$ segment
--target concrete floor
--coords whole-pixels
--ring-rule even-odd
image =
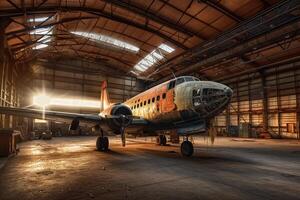
[[[121,147],[119,139],[111,138],[111,151],[107,153],[95,151],[95,137],[74,137],[72,138],[55,138],[50,141],[34,141],[23,143],[19,154],[8,161],[5,167],[0,170],[0,200],[7,200],[29,199],[50,200],[107,199],[237,199],[300,199],[300,141],[294,140],[258,140],[246,139],[218,138],[213,146],[209,145],[206,139],[200,138],[195,140],[196,145],[195,154],[192,158],[185,158],[180,155],[178,145],[174,145],[163,147],[150,143],[151,139],[135,141],[131,139],[126,148]]]

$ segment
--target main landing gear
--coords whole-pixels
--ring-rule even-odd
[[[157,143],[162,146],[166,146],[167,140],[165,135],[159,135],[157,138]]]
[[[103,134],[103,130],[101,129],[100,128],[101,134],[102,135],[97,138],[96,147],[98,151],[108,151],[109,147],[109,141],[108,137],[104,137]]]
[[[186,157],[189,157],[193,155],[194,151],[193,145],[189,140],[188,142],[188,137],[186,137],[182,143],[181,146],[181,154]]]
[[[98,151],[108,151],[109,146],[109,142],[108,137],[104,137],[100,136],[97,138],[96,146]]]

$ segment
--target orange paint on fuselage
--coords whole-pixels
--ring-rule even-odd
[[[174,89],[168,90],[168,83],[171,81],[166,81],[168,82],[163,83],[143,92],[132,98],[123,103],[132,109],[133,115],[142,117],[145,119],[150,120],[154,120],[161,115],[167,112],[173,111],[176,107],[176,106],[174,102]]]

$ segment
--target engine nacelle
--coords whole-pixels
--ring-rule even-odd
[[[115,104],[103,112],[104,115],[109,115],[113,117],[107,121],[107,125],[108,127],[106,129],[108,128],[116,134],[118,134],[120,133],[120,129],[122,126],[128,126],[131,121],[130,119],[126,118],[116,118],[119,116],[132,116],[132,112],[130,108],[127,106],[123,104]],[[107,131],[109,131],[108,129]]]

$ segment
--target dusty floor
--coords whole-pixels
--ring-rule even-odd
[[[191,158],[185,158],[180,155],[178,145],[163,147],[151,143],[149,138],[145,141],[141,140],[137,143],[131,139],[126,148],[122,148],[119,141],[115,138],[111,139],[111,151],[107,153],[95,151],[95,137],[76,137],[72,138],[56,138],[50,141],[33,141],[22,144],[21,151],[18,156],[9,159],[5,167],[0,170],[0,200],[25,200],[30,199],[47,200],[108,199],[237,199],[300,199],[300,141],[292,140],[249,140],[225,138],[218,138],[214,146],[207,145],[207,141],[202,138],[195,140],[196,144],[195,155]]]

